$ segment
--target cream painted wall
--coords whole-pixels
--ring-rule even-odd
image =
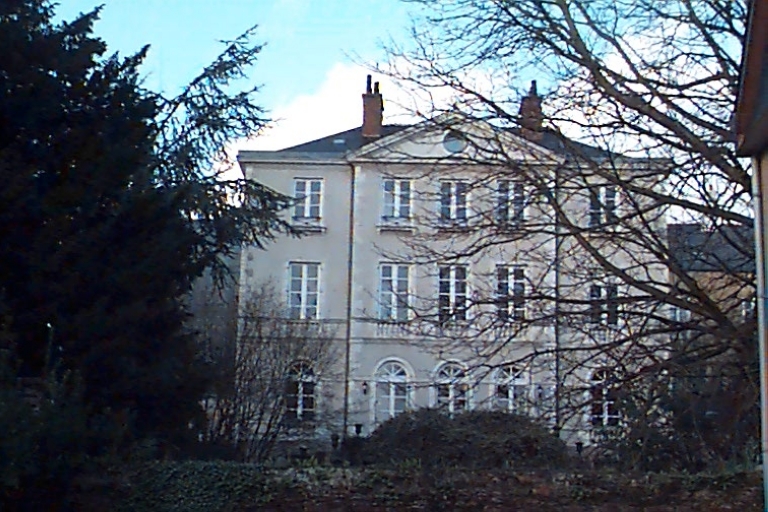
[[[482,171],[476,168],[453,171],[427,168],[424,162],[447,157],[439,138],[431,133],[418,140],[417,135],[400,141],[395,147],[382,148],[351,162],[313,157],[286,162],[283,155],[265,153],[242,163],[248,176],[291,196],[294,178],[320,178],[324,180],[322,214],[324,232],[309,234],[299,239],[281,238],[264,250],[244,248],[241,267],[242,299],[250,287],[261,280],[270,279],[287,292],[288,263],[292,261],[321,262],[320,318],[336,325],[339,347],[345,346],[347,321],[350,329],[349,415],[348,433],[352,435],[355,424],[362,424],[364,434],[374,429],[375,389],[374,375],[378,366],[387,361],[399,361],[407,370],[410,384],[409,399],[413,407],[434,405],[434,389],[430,387],[439,366],[446,361],[468,361],[471,357],[470,350],[440,351],[441,340],[422,337],[390,323],[376,321],[380,264],[384,262],[415,262],[416,255],[410,246],[414,239],[424,240],[436,251],[451,247],[452,240],[436,238],[430,242],[431,231],[419,220],[436,218],[438,210],[437,194],[440,179],[446,176],[476,179]],[[497,264],[514,262],[527,263],[527,277],[554,287],[554,275],[551,264],[555,250],[554,239],[547,234],[486,249],[470,260],[469,290],[493,293],[493,275]],[[414,207],[415,224],[413,233],[382,231],[383,195],[382,181],[386,177],[411,177],[414,181],[415,196]],[[498,363],[519,357],[538,347],[552,346],[555,330],[551,324],[531,327],[491,362]],[[437,294],[437,266],[433,263],[412,266],[411,290],[416,297],[435,298]],[[543,361],[531,374],[531,394],[553,386],[552,361]],[[586,194],[575,194],[565,208],[570,216],[584,220],[589,204]],[[487,406],[491,390],[487,377],[473,392],[472,402],[477,406]],[[343,409],[344,378],[335,381],[338,391],[329,409],[337,415]],[[352,316],[347,320],[348,263],[353,260],[351,295]],[[350,196],[354,179],[353,242],[350,247]],[[470,197],[470,205],[492,200],[493,195],[476,194]],[[533,218],[552,214],[533,206],[528,214]],[[564,333],[565,343],[579,343],[579,335]],[[520,151],[520,159],[530,157],[531,151]],[[664,268],[654,269],[662,278]],[[545,165],[540,172],[551,172]]]

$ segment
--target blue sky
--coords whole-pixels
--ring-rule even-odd
[[[406,35],[409,22],[407,4],[393,0],[104,0],[101,18],[95,27],[95,34],[105,40],[111,52],[130,54],[149,43],[151,51],[143,68],[148,88],[173,94],[219,54],[223,47],[218,41],[234,38],[254,24],[259,24],[257,39],[267,43],[259,61],[252,71],[252,81],[264,85],[258,102],[270,110],[277,122],[272,130],[248,147],[272,149],[359,125],[366,69],[353,62],[358,60],[374,64],[385,59],[378,43],[391,37],[402,40]],[[70,19],[100,4],[96,0],[61,0],[56,12],[60,19]],[[317,119],[325,119],[328,125],[320,126]],[[382,87],[386,98],[385,80]]]

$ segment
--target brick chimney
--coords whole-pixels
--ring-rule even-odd
[[[542,99],[538,94],[536,80],[532,80],[530,89],[528,95],[523,98],[520,105],[519,114],[521,129],[521,134],[526,138],[533,141],[540,141],[543,136],[542,129],[543,117],[541,105]]]
[[[367,76],[366,92],[362,95],[363,101],[363,113],[362,136],[365,138],[377,138],[381,136],[383,116],[383,99],[379,89],[379,82],[374,83],[373,90],[371,86],[372,80],[371,74]]]

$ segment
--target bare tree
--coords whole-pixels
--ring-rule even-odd
[[[687,390],[688,415],[727,415],[714,404],[726,396],[739,405],[726,409],[733,428],[751,428],[759,394],[753,308],[755,292],[749,167],[736,157],[730,127],[746,13],[746,2],[726,0],[447,0],[438,2],[415,0],[424,10],[412,29],[413,44],[390,44],[390,75],[430,98],[450,97],[451,101],[420,112],[439,131],[461,139],[462,149],[447,159],[422,163],[420,203],[420,234],[402,237],[412,261],[432,264],[435,279],[447,285],[436,299],[424,296],[415,300],[413,329],[432,339],[429,346],[441,351],[470,351],[477,366],[538,361],[555,373],[554,420],[558,429],[577,416],[595,426],[611,426],[617,419],[618,388],[642,405],[639,416],[660,410],[659,392],[649,399],[648,389]],[[461,288],[462,265],[480,262],[493,254],[501,264],[475,270],[475,291]],[[536,78],[528,91],[513,87]]]
[[[214,388],[211,396],[204,404],[210,418],[204,440],[237,448],[245,461],[263,461],[268,458],[279,441],[314,436],[318,429],[333,422],[334,417],[331,409],[333,386],[322,386],[335,378],[333,362],[337,360],[331,332],[322,324],[288,319],[287,309],[274,287],[269,284],[261,284],[241,307],[236,342],[226,344],[217,356]]]

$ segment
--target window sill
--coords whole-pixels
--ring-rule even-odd
[[[290,324],[299,325],[314,326],[319,327],[322,323],[321,318],[288,318],[287,321]]]
[[[322,234],[326,232],[327,228],[318,221],[306,220],[300,220],[294,219],[292,226],[295,230],[301,233],[318,234]]]
[[[469,232],[471,228],[466,221],[460,222],[456,222],[442,221],[437,227],[438,230],[443,232],[450,233],[464,233]]]
[[[379,233],[385,232],[406,233],[413,234],[417,229],[412,225],[410,221],[404,221],[400,222],[391,220],[383,220],[377,226]]]
[[[466,318],[461,320],[450,320],[442,322],[438,322],[437,325],[440,331],[444,332],[465,330],[471,326],[472,322]]]
[[[507,222],[497,222],[497,228],[498,232],[503,233],[515,233],[523,230],[526,226],[526,221],[509,221]]]
[[[613,234],[620,231],[620,224],[616,221],[611,222],[596,224],[588,224],[587,230],[590,234],[599,235]]]
[[[375,331],[377,336],[382,337],[399,337],[407,334],[408,322],[400,321],[376,319],[375,322]]]
[[[403,320],[383,319],[376,319],[375,322],[380,325],[389,326],[404,326],[408,324],[409,320]]]

